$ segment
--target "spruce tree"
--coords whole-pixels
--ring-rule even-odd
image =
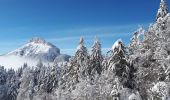
[[[90,61],[89,74],[91,75],[95,75],[96,73],[100,75],[102,71],[102,64],[103,58],[101,50],[101,45],[98,39],[96,37],[94,43],[92,47],[92,52],[90,56]]]
[[[88,74],[88,70],[89,58],[88,54],[87,49],[84,45],[84,40],[82,36],[80,39],[80,41],[76,51],[75,55],[71,60],[71,65],[70,69],[71,68],[70,70],[72,70],[74,74],[75,75],[77,75],[74,77],[79,78],[77,77],[81,78],[85,78]],[[76,81],[78,81],[77,78]]]
[[[129,54],[132,55],[136,53],[138,53],[138,49],[140,48],[141,41],[142,43],[143,36],[145,32],[145,30],[141,27],[135,32],[134,32],[132,37],[130,41],[129,48],[128,46]]]
[[[47,76],[48,78],[46,80],[45,86],[46,84],[45,88],[46,86],[46,90],[44,90],[48,93],[52,93],[51,92],[58,87],[58,83],[61,76],[61,72],[62,72],[61,68],[56,65],[57,66],[53,66],[51,71],[50,72],[49,76]]]
[[[4,85],[6,83],[7,79],[7,74],[6,69],[2,66],[0,66],[0,85]]]
[[[126,48],[121,40],[119,40],[115,42],[115,45],[114,43],[112,50],[113,48],[113,54],[109,60],[109,70],[113,70],[116,76],[118,77],[120,84],[127,88],[134,89],[136,84],[135,85],[134,74],[136,70],[133,65],[134,64],[130,62],[132,61],[128,61],[128,57]]]
[[[157,18],[156,19],[165,17],[168,13],[168,7],[166,1],[167,0],[161,0],[160,7],[158,10],[157,14]]]
[[[88,75],[87,70],[89,62],[89,58],[88,54],[87,49],[84,45],[84,41],[83,37],[80,38],[79,47],[78,45],[77,50],[75,56],[76,63],[77,67],[77,71],[80,73],[78,73],[80,78],[81,76],[82,78],[87,76]]]
[[[65,73],[62,78],[62,84],[64,85],[64,89],[65,88],[69,91],[75,90],[76,86],[76,84],[77,84],[83,80],[85,80],[88,74],[89,62],[89,58],[88,54],[87,49],[84,45],[84,40],[81,36],[80,41],[78,47],[77,47],[75,55],[72,57],[68,63],[67,67],[69,68],[65,70],[64,73]]]

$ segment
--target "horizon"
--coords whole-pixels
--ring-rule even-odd
[[[58,1],[52,0],[48,1],[44,0],[28,0],[30,1],[22,0],[2,0],[0,3],[0,10],[3,16],[0,16],[0,47],[1,47],[0,51],[0,55],[7,53],[18,48],[34,37],[40,37],[53,44],[61,50],[61,53],[66,54],[73,55],[77,46],[79,42],[79,39],[82,35],[85,39],[85,43],[87,48],[91,48],[95,36],[97,36],[101,43],[103,51],[104,52],[111,48],[115,41],[121,38],[127,46],[133,32],[137,30],[139,26],[148,27],[150,23],[152,23],[155,21],[158,8],[159,8],[160,0],[152,0],[148,1],[144,0],[140,1],[129,0],[125,1],[115,0],[110,0],[106,1],[102,0],[98,1],[99,0],[85,0],[87,1],[77,0],[72,1],[64,0],[63,1],[57,0]],[[170,7],[168,0],[168,7]]]

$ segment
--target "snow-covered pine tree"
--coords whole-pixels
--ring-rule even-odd
[[[14,76],[15,78],[15,73],[14,69],[9,69],[7,72],[7,80],[6,78],[7,82],[5,83],[10,84],[11,84],[11,81]]]
[[[161,0],[160,7],[158,10],[156,19],[162,18],[166,16],[168,13],[168,7],[166,1],[167,0]]]
[[[23,63],[25,64],[21,67],[24,69],[28,67],[27,63]]]
[[[157,63],[155,58],[154,57],[154,53],[160,42],[159,35],[156,34],[156,30],[155,25],[150,25],[148,30],[146,31],[144,35],[144,39],[143,43],[140,44],[140,48],[138,48],[136,53],[131,55],[130,56],[131,60],[133,60],[135,68],[138,68],[137,73],[137,77],[138,81],[137,81],[140,94],[141,94],[143,100],[147,100],[149,98],[149,94],[148,91],[150,87],[151,83],[152,83],[157,80],[159,76],[158,75],[159,68],[158,67],[158,63]]]
[[[52,68],[51,66],[50,66],[46,68],[44,73],[44,77],[41,79],[41,83],[39,84],[38,85],[38,89],[39,87],[38,92],[41,93],[45,92],[43,93],[48,92],[48,83],[50,79],[50,75]]]
[[[58,83],[61,77],[62,70],[59,66],[58,68],[58,65],[54,65],[56,66],[53,66],[49,74],[46,78],[47,79],[43,81],[46,82],[42,84],[44,84],[45,92],[50,93],[55,89],[58,87]]]
[[[142,28],[144,27],[140,27],[136,32],[134,32],[132,37],[130,41],[130,43],[128,49],[130,51],[128,51],[130,55],[134,55],[132,54],[139,52],[137,51],[140,47],[140,45],[143,41],[142,38],[143,40],[143,36],[145,32],[146,31]]]
[[[15,71],[13,69],[9,69],[7,72],[7,80],[6,78],[7,82],[6,83],[8,87],[7,94],[7,99],[12,100],[16,100],[16,99],[18,92],[17,91],[19,87],[18,86],[18,82],[16,82],[17,78],[16,79]]]
[[[13,75],[11,79],[10,78],[10,82],[8,82],[8,86],[7,95],[7,100],[16,100],[18,94],[18,90],[20,87],[20,83],[19,79],[21,79],[16,76],[18,75]],[[9,81],[9,80],[8,79],[8,81]]]
[[[160,8],[158,11],[157,19],[155,23],[149,26],[148,30],[145,32],[144,37],[144,42],[139,46],[142,46],[138,49],[138,53],[132,54],[134,55],[129,55],[132,57],[133,56],[134,66],[138,68],[138,72],[137,77],[138,81],[139,91],[141,95],[143,100],[148,100],[149,96],[150,98],[150,93],[148,92],[153,83],[156,83],[160,81],[165,81],[166,73],[165,73],[167,69],[170,64],[168,60],[169,59],[170,51],[170,47],[169,49],[170,44],[169,39],[170,36],[169,31],[169,26],[170,26],[169,22],[169,18],[167,5],[165,0],[161,0]]]
[[[103,58],[101,50],[101,45],[98,39],[97,38],[96,36],[94,43],[92,47],[92,52],[90,56],[90,65],[88,70],[89,70],[90,77],[92,74],[92,76],[96,74],[96,73],[100,75],[102,71],[102,64]]]
[[[38,91],[39,91],[41,85],[44,77],[46,68],[43,64],[41,60],[40,59],[36,66],[34,70],[33,71],[33,76],[34,80],[33,81],[35,88],[36,93]]]
[[[167,38],[168,35],[169,37],[169,34],[165,34],[167,31],[168,26],[169,22],[168,24],[170,13],[169,15],[168,8],[168,7],[165,0],[161,0],[160,7],[158,11],[158,13],[157,17],[158,17],[155,24],[154,23],[154,27],[156,30],[155,34],[161,38],[165,38],[163,39]],[[158,16],[159,15],[161,16]]]
[[[0,99],[2,100],[6,100],[7,94],[7,83],[6,85],[7,77],[7,73],[6,69],[2,66],[0,66]]]
[[[117,63],[120,59],[124,59],[126,62],[126,56],[127,54],[126,49],[122,41],[122,39],[121,41],[120,39],[116,41],[112,47],[112,55],[109,60],[108,62],[109,64],[109,69],[107,70],[111,70],[115,69],[115,65],[114,67],[115,63],[116,61]]]
[[[87,50],[87,49],[84,45],[84,40],[81,36],[79,44],[76,51],[75,56],[71,57],[71,58],[67,65],[65,65],[69,68],[67,69],[65,69],[63,73],[63,75],[61,79],[60,84],[63,84],[58,88],[62,88],[66,93],[69,92],[70,92],[76,89],[76,85],[82,81],[82,80],[86,80],[87,79],[89,64],[89,56]]]
[[[0,66],[0,85],[4,85],[6,83],[7,75],[6,69],[2,66]]]
[[[84,38],[82,37],[80,38],[79,47],[78,45],[77,50],[75,56],[76,64],[78,73],[80,78],[83,78],[87,76],[88,74],[88,70],[89,60],[89,56],[87,50],[87,49],[84,44]]]
[[[75,56],[71,59],[70,66],[70,70],[69,70],[76,79],[77,82],[79,82],[79,79],[77,78],[85,78],[88,74],[89,57],[88,54],[87,49],[84,45],[84,40],[82,36],[80,39],[80,41],[76,51]]]
[[[157,74],[158,74],[162,73],[161,70],[165,70],[163,72],[165,72],[165,71],[169,65],[166,61],[167,61],[168,58],[169,60],[170,51],[170,47],[169,49],[170,44],[169,37],[170,39],[169,28],[170,24],[169,23],[169,19],[170,17],[166,15],[168,15],[168,8],[165,0],[161,0],[160,7],[161,8],[157,11],[159,12],[160,9],[163,9],[162,11],[167,12],[163,14],[165,16],[160,17],[160,19],[156,21],[156,22],[152,27],[152,29],[150,26],[147,33],[153,33],[149,36],[151,37],[147,36],[145,36],[150,38],[149,41],[151,41],[147,44],[149,44],[153,46],[148,50],[152,50],[153,51],[153,55],[152,59],[153,58],[157,64],[157,66],[153,69],[157,70]],[[160,78],[163,76],[159,75],[159,79]],[[165,76],[163,74],[161,75]],[[146,41],[148,42],[148,40]],[[157,80],[159,80],[158,78]]]
[[[120,84],[127,88],[134,89],[136,84],[135,85],[134,74],[136,70],[133,65],[134,64],[130,62],[132,61],[128,61],[127,57],[128,59],[128,57],[126,48],[121,40],[117,40],[119,41],[116,41],[112,48],[113,52],[113,54],[109,60],[109,70],[113,70],[115,74],[118,78],[120,82]]]
[[[21,76],[23,73],[23,68],[21,67],[17,69],[19,70],[16,71],[16,75],[17,77],[21,77]]]
[[[25,68],[22,75],[21,82],[18,95],[17,96],[17,100],[21,100],[25,99],[30,100],[33,98],[34,88],[34,82],[33,69],[32,69],[28,67],[26,68]]]
[[[18,94],[18,90],[19,86],[18,88],[17,84],[12,84],[11,87],[8,88],[7,96],[7,100],[16,100]]]

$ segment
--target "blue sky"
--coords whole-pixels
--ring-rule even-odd
[[[41,37],[55,45],[60,48],[62,53],[74,54],[74,50],[78,43],[80,36],[84,36],[87,47],[90,48],[93,43],[93,39],[96,35],[99,38],[102,44],[103,50],[107,50],[107,48],[111,48],[112,44],[118,39],[121,38],[126,44],[128,43],[132,33],[141,25],[145,27],[149,25],[150,23],[154,22],[158,7],[159,7],[160,0],[0,0],[0,54],[4,54],[21,46],[33,37]]]

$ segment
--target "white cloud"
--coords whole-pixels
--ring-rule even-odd
[[[74,54],[76,50],[74,47],[74,49],[72,48],[68,49],[61,49],[61,52],[65,54],[67,54],[74,55]],[[110,48],[102,48],[102,53],[105,54],[110,50],[112,49]],[[87,48],[89,52],[91,52],[91,48]]]
[[[138,24],[131,24],[127,25],[123,25],[113,26],[94,27],[90,27],[78,29],[69,29],[57,31],[50,32],[53,33],[61,33],[59,34],[63,33],[67,34],[67,36],[59,37],[51,38],[46,39],[53,42],[59,41],[62,41],[77,40],[82,36],[87,39],[92,38],[94,38],[96,36],[100,38],[115,37],[123,37],[131,35],[132,32],[136,30],[139,26]],[[143,26],[147,26],[148,24],[149,23],[144,23]]]

